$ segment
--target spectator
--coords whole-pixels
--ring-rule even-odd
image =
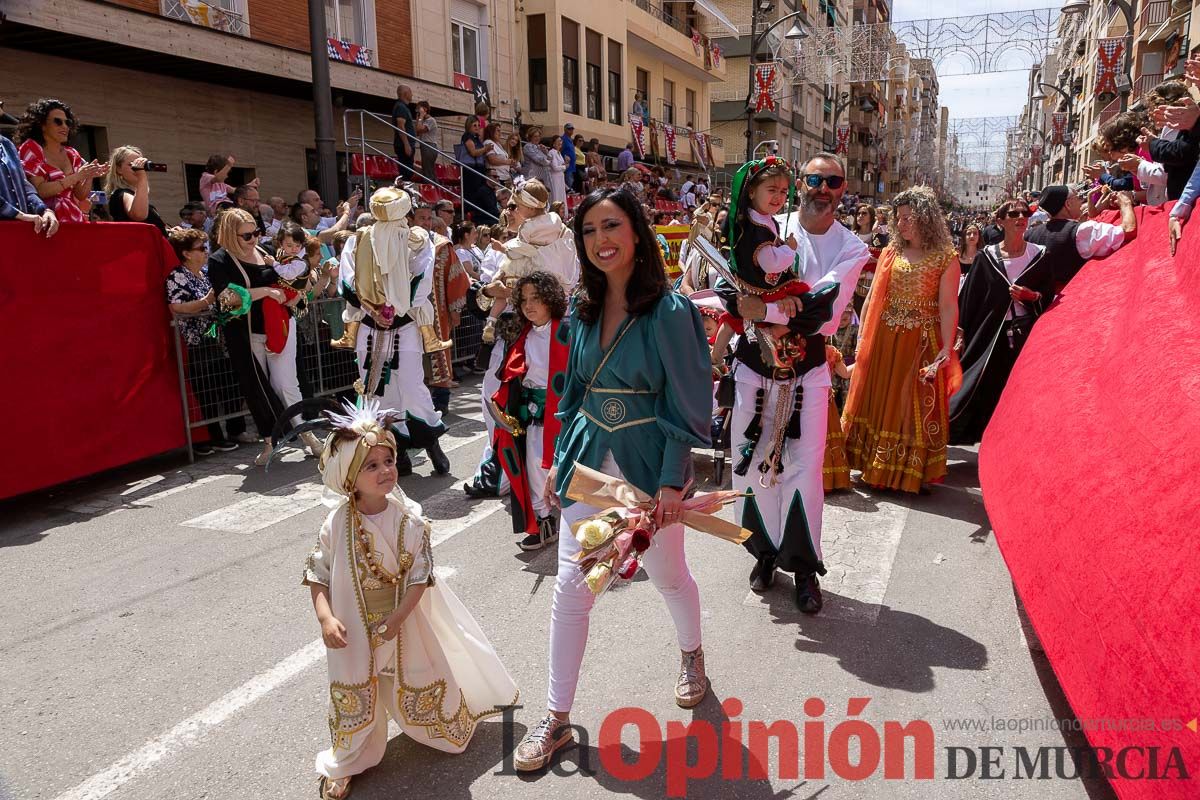
[[[271,239],[277,233],[281,223],[275,220],[274,211],[270,205],[265,203],[260,203],[257,210],[259,217],[264,225],[264,231],[266,238]]]
[[[77,122],[69,106],[56,99],[41,99],[29,105],[20,121],[17,133],[20,143],[19,151],[25,173],[41,199],[60,222],[87,222],[86,208],[91,207],[87,200],[92,180],[107,172],[107,165],[93,161],[85,164],[78,152],[66,144],[77,128]]]
[[[470,209],[473,214],[478,215],[478,220],[490,223],[498,219],[499,211],[495,194],[488,185],[483,172],[486,168],[486,158],[489,148],[485,147],[480,136],[481,129],[477,117],[468,117],[465,124],[465,129],[461,139],[461,148],[468,161],[462,168],[464,215]]]
[[[1027,229],[1023,234],[1026,241],[1042,246],[1045,250],[1044,259],[1052,270],[1056,292],[1068,283],[1090,258],[1104,258],[1121,247],[1126,240],[1132,238],[1136,231],[1136,222],[1131,195],[1125,192],[1115,193],[1121,213],[1122,223],[1118,225],[1092,220],[1080,222],[1081,200],[1064,185],[1054,185],[1044,188],[1041,197],[1041,207],[1052,216],[1050,221],[1043,225]]]
[[[204,231],[206,228],[207,216],[203,202],[189,202],[180,208],[179,213],[180,223],[177,227],[181,229],[195,229]]]
[[[568,169],[564,149],[567,139],[563,136],[554,136],[548,154],[550,159],[549,170],[549,181],[548,186],[551,202],[561,201],[565,202],[568,181],[565,176]]]
[[[434,214],[442,220],[448,228],[454,224],[456,214],[454,203],[447,199],[440,199],[434,206]]]
[[[474,109],[476,117],[479,123],[479,127],[481,131],[485,129],[489,123],[491,109],[487,102],[483,100],[479,100],[476,104]]]
[[[1147,121],[1143,115],[1129,112],[1118,115],[1101,129],[1101,143],[1106,148],[1108,159],[1116,162],[1118,169],[1131,176],[1137,182],[1131,189],[1144,193],[1143,201],[1148,205],[1160,205],[1167,201],[1167,173],[1164,166],[1140,154],[1150,155],[1148,150],[1142,150],[1143,141],[1148,143],[1149,137],[1142,133]],[[1114,192],[1122,187],[1110,185]]]
[[[236,161],[234,155],[222,154],[210,155],[199,183],[201,198],[205,204],[206,210],[211,214],[215,214],[218,203],[225,199],[232,199],[234,187],[225,182]],[[257,177],[248,185],[259,186]]]
[[[351,219],[357,214],[359,201],[361,197],[360,191],[356,190],[349,201],[339,206],[339,218],[332,224],[321,230],[318,226],[320,218],[312,202],[299,202],[290,208],[289,219],[298,224],[310,235],[316,237],[322,246],[322,258],[324,263],[334,257],[332,243],[334,234],[349,227]],[[300,196],[309,196],[317,194],[310,191],[302,192]]]
[[[440,140],[438,123],[430,114],[430,104],[423,100],[416,103],[417,117],[414,123],[414,129],[420,143],[421,155],[421,168],[420,173],[427,183],[433,184],[437,183],[436,174],[436,167],[438,147]]]
[[[570,190],[576,193],[584,193],[583,185],[586,175],[587,160],[586,157],[587,145],[584,137],[580,134],[576,134],[572,143],[575,149],[576,167],[574,175],[575,179],[573,184],[569,186]]]
[[[484,145],[487,150],[486,160],[488,174],[494,182],[507,186],[511,185],[513,167],[519,166],[519,160],[512,157],[511,152],[511,146],[503,146],[499,140],[499,124],[491,123],[485,128],[483,133]],[[517,139],[516,133],[510,135],[509,140]]]
[[[550,158],[546,146],[541,144],[542,128],[535,125],[529,125],[525,132],[522,153],[522,170],[526,180],[535,179],[548,186],[550,181]]]
[[[254,218],[259,228],[260,236],[266,236],[267,232],[266,224],[262,218],[260,210],[260,200],[258,188],[253,183],[238,187],[232,194],[232,198],[236,207],[246,211]]]
[[[364,229],[371,226],[376,220],[369,210],[359,214],[354,223],[354,227],[355,231]]]
[[[394,135],[394,147],[399,164],[400,178],[404,180],[415,180],[414,159],[415,145],[417,141],[415,123],[412,112],[409,105],[412,101],[412,89],[401,83],[397,88],[397,99],[391,114],[393,126],[397,129]]]
[[[180,264],[166,278],[166,295],[170,310],[176,317],[176,327],[186,350],[187,380],[197,401],[202,419],[213,419],[235,410],[240,404],[230,363],[222,343],[218,339],[205,336],[205,329],[213,322],[210,313],[216,305],[216,294],[204,273],[207,256],[207,238],[201,229],[189,228],[172,230],[168,239]],[[202,456],[237,449],[236,440],[245,436],[245,418],[239,415],[227,421],[224,432],[220,422],[207,423],[209,442],[193,443],[193,453]]]
[[[628,170],[633,167],[634,163],[633,143],[627,143],[626,147],[619,155],[617,161],[617,172],[624,173]]]
[[[573,140],[574,132],[574,125],[568,121],[564,126],[562,141],[560,146],[561,156],[565,164],[564,179],[566,188],[573,190],[577,166],[577,154]],[[551,186],[552,198],[554,190]],[[552,142],[552,148],[556,146]]]
[[[165,224],[149,199],[149,176],[145,166],[147,162],[140,149],[132,146],[122,146],[114,150],[110,158],[109,167],[105,182],[105,191],[108,195],[108,206],[111,218],[116,222],[144,222],[154,225],[165,237],[168,231]]]
[[[1164,167],[1167,174],[1167,199],[1178,199],[1200,155],[1200,131],[1196,128],[1200,111],[1183,81],[1168,81],[1155,87],[1146,97],[1146,104],[1151,110],[1151,117],[1160,128],[1159,135],[1148,142],[1150,158]]]
[[[604,185],[606,181],[607,175],[600,152],[599,142],[594,139],[588,145],[586,152],[586,162],[587,166],[583,191],[587,193]]]
[[[959,264],[962,275],[965,279],[981,247],[981,227],[975,223],[969,223],[963,233],[959,249]]]
[[[649,120],[648,108],[640,91],[635,93],[635,97],[631,109],[631,113],[642,118],[643,124],[648,126]]]
[[[452,231],[451,240],[454,245],[459,261],[474,281],[479,281],[479,268],[482,262],[484,254],[477,244],[481,229],[468,220],[454,225]]]
[[[6,137],[0,135],[0,220],[15,220],[34,224],[35,233],[43,233],[49,238],[58,230],[58,222],[54,213],[39,197],[36,189],[26,176],[19,153],[14,143]],[[17,121],[10,115],[4,114],[5,121]]]

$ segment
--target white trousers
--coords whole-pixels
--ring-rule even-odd
[[[526,431],[525,448],[525,470],[530,491],[532,504],[535,514],[539,517],[550,516],[551,510],[544,497],[548,475],[548,470],[542,467],[544,432],[544,426],[539,424],[530,426]]]
[[[801,497],[816,557],[821,558],[821,537],[824,496],[823,487],[824,454],[828,421],[829,384],[811,373],[801,378],[804,391],[800,420],[802,436],[798,439],[785,439],[782,461],[783,469],[775,478],[778,482],[773,486],[763,487],[758,467],[769,452],[775,429],[775,412],[783,383],[763,378],[744,366],[736,365],[736,393],[731,426],[731,443],[734,463],[739,460],[741,447],[747,442],[745,431],[754,415],[757,389],[765,388],[762,418],[762,433],[745,476],[732,475],[733,487],[736,491],[752,490],[767,534],[775,548],[780,549],[786,532],[785,526],[788,510],[796,493]],[[745,498],[737,500],[737,518],[744,521]],[[794,400],[794,383],[787,401],[790,408]]]
[[[391,409],[418,419],[434,427],[441,425],[441,414],[434,407],[430,392],[424,382],[423,353],[417,326],[411,323],[396,331],[377,331],[364,325],[359,328],[356,343],[357,364],[360,376],[365,383],[367,379],[368,338],[383,337],[381,357],[389,362],[398,348],[398,368],[392,370],[380,400],[382,409]],[[408,435],[407,420],[397,423],[397,427],[403,434]]]
[[[283,351],[277,354],[269,351],[266,346],[266,335],[252,333],[250,337],[251,351],[259,366],[268,377],[270,385],[286,408],[301,401],[302,397],[298,382],[296,362],[296,323],[293,319],[288,326],[288,335]],[[293,425],[298,424],[303,420],[298,414],[291,421]],[[270,431],[260,433],[269,437]]]
[[[588,635],[590,614],[595,598],[573,558],[581,549],[570,528],[570,523],[603,510],[577,502],[563,510],[558,545],[558,569],[551,614],[548,709],[557,712],[570,712],[573,703]],[[651,581],[663,597],[675,626],[678,644],[682,651],[691,652],[701,647],[700,601],[698,588],[686,562],[683,524],[677,524],[658,530],[649,548],[642,556],[642,564]],[[622,475],[610,453],[599,470],[610,475]]]
[[[487,442],[480,461],[480,466],[493,458],[494,452],[492,444],[494,435],[495,421],[488,409],[488,402],[501,385],[497,374],[504,358],[504,346],[502,342],[497,342],[493,348],[487,369],[482,381],[481,390],[481,400],[482,414],[487,430]],[[510,488],[507,474],[501,469],[499,487],[499,494],[503,495],[509,492]]]

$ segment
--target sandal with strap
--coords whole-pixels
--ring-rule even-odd
[[[331,779],[325,776],[321,776],[318,781],[318,789],[320,800],[342,800],[350,794],[350,787],[351,777],[347,776],[342,778],[335,779]]]

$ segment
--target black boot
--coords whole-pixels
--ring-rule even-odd
[[[450,473],[450,462],[448,457],[442,450],[439,443],[436,440],[426,447],[426,451],[436,475],[445,475]]]
[[[816,573],[797,574],[795,580],[795,600],[797,608],[803,613],[810,614],[817,614],[823,608],[823,599]]]
[[[396,453],[396,466],[398,477],[410,476],[413,472],[413,466],[407,451],[403,446],[399,446]]]
[[[770,588],[773,584],[776,565],[774,557],[766,556],[758,560],[750,575],[750,585],[752,590],[756,592],[763,592]]]

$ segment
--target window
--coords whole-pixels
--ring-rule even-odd
[[[325,0],[327,35],[330,37],[367,46],[373,45],[369,40],[370,22],[373,18],[373,14],[368,14],[367,0]],[[241,5],[237,0],[226,0],[220,4],[231,10],[240,10],[230,7]]]
[[[592,119],[603,120],[602,107],[602,59],[603,39],[601,35],[588,29],[585,34],[586,52],[586,88],[587,116]]]
[[[675,89],[674,82],[664,78],[663,85],[663,121],[668,124],[675,125]]]
[[[580,109],[580,99],[579,94],[580,82],[579,69],[580,57],[579,28],[578,24],[564,17],[561,22],[563,57],[562,83],[563,93],[563,110],[567,113],[578,114]]]
[[[452,19],[451,24],[452,56],[452,71],[472,77],[483,78],[480,67],[479,46],[480,34],[479,29]]]
[[[622,50],[621,43],[609,40],[608,46],[608,123],[619,125],[623,124],[622,115]]]
[[[695,128],[697,124],[696,116],[697,108],[696,94],[694,90],[686,88],[685,93],[686,105],[684,110],[685,118],[685,125]]]
[[[530,112],[544,112],[548,110],[548,85],[546,43],[546,18],[544,14],[536,14],[527,16],[527,49],[530,67],[529,73]]]

